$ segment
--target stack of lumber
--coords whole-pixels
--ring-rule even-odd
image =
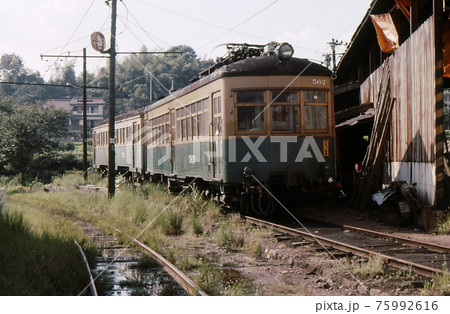
[[[350,206],[356,210],[362,210],[366,209],[371,199],[371,195],[377,191],[382,179],[382,171],[383,159],[386,153],[387,141],[388,141],[390,121],[395,100],[391,98],[390,79],[390,71],[387,61],[383,66],[383,74],[381,79],[377,101],[375,109],[376,109],[375,119],[368,147],[365,156],[361,165],[357,180],[351,197]]]

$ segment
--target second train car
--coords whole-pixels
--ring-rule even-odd
[[[215,65],[201,73],[200,77],[187,86],[144,108],[116,117],[115,130],[116,150],[115,154],[117,171],[129,174],[133,178],[146,179],[167,183],[171,188],[192,182],[196,185],[221,199],[227,204],[238,204],[244,210],[251,209],[261,214],[271,214],[275,205],[270,194],[307,192],[324,188],[329,178],[335,176],[335,137],[331,70],[306,59],[292,57],[293,47],[285,42],[279,45],[255,46],[245,45],[228,45],[229,53],[227,58],[219,60]],[[109,138],[107,121],[93,128],[94,158],[94,168],[107,170],[107,146]]]

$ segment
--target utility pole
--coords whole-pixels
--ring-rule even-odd
[[[336,46],[340,46],[344,44],[344,42],[342,41],[337,41],[333,38],[331,41],[331,42],[326,43],[330,45],[332,52],[332,71],[335,72],[336,70]]]
[[[116,26],[117,4],[117,0],[110,0],[111,8],[111,26],[110,47],[109,51],[110,57],[109,98],[109,129],[108,156],[108,195],[110,198],[114,196],[115,192],[115,96],[115,84],[116,38]]]
[[[87,63],[86,58],[86,48],[83,48],[83,83],[82,87],[83,109],[83,152],[82,169],[85,183],[87,183],[88,176],[87,171],[87,95],[86,88],[87,84],[86,63]]]
[[[83,151],[82,164],[82,168],[85,184],[87,181],[87,120],[87,89],[106,89],[106,87],[88,87],[87,84],[87,69],[86,71],[87,58],[100,58],[97,56],[86,56],[86,48],[83,48],[83,55],[81,56],[77,55],[73,56],[69,55],[41,55],[41,59],[46,58],[83,58],[83,71],[82,78],[83,76],[82,91],[83,113],[82,119],[83,123],[82,131]],[[64,87],[79,88],[81,87],[70,85],[66,85],[44,84],[38,84],[43,86]],[[37,84],[26,84],[29,85],[39,85]]]

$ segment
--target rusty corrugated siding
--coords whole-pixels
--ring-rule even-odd
[[[434,35],[434,17],[431,17],[407,40],[401,46],[388,60],[391,73],[391,94],[396,100],[392,115],[388,172],[389,180],[405,180],[418,183],[417,188],[423,201],[430,205],[434,204],[436,175],[434,163],[436,159],[435,154],[436,140],[435,127],[436,123],[435,112],[435,58]],[[361,103],[376,102],[382,72],[382,68],[378,68],[361,86]]]

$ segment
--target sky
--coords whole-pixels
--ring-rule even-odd
[[[271,41],[288,42],[295,48],[294,56],[323,62],[323,54],[332,52],[327,43],[334,39],[339,41],[348,42],[365,15],[371,0],[201,0],[123,0],[118,2],[117,35],[117,50],[121,52],[138,51],[144,46],[150,51],[163,51],[174,45],[188,45],[196,51],[198,57],[205,59],[223,56],[225,52],[224,43],[237,43],[264,44]],[[0,55],[7,53],[15,53],[24,59],[25,67],[38,72],[47,80],[51,78],[57,68],[63,66],[68,62],[72,62],[78,75],[81,71],[82,60],[73,58],[63,59],[50,58],[41,60],[41,54],[62,55],[81,55],[83,48],[87,48],[87,55],[98,56],[102,54],[92,49],[90,42],[90,34],[96,31],[103,32],[109,47],[110,25],[110,9],[103,0],[0,0]],[[106,59],[91,58],[87,62],[88,72],[94,72],[106,65]],[[338,52],[343,52],[343,45]]]

